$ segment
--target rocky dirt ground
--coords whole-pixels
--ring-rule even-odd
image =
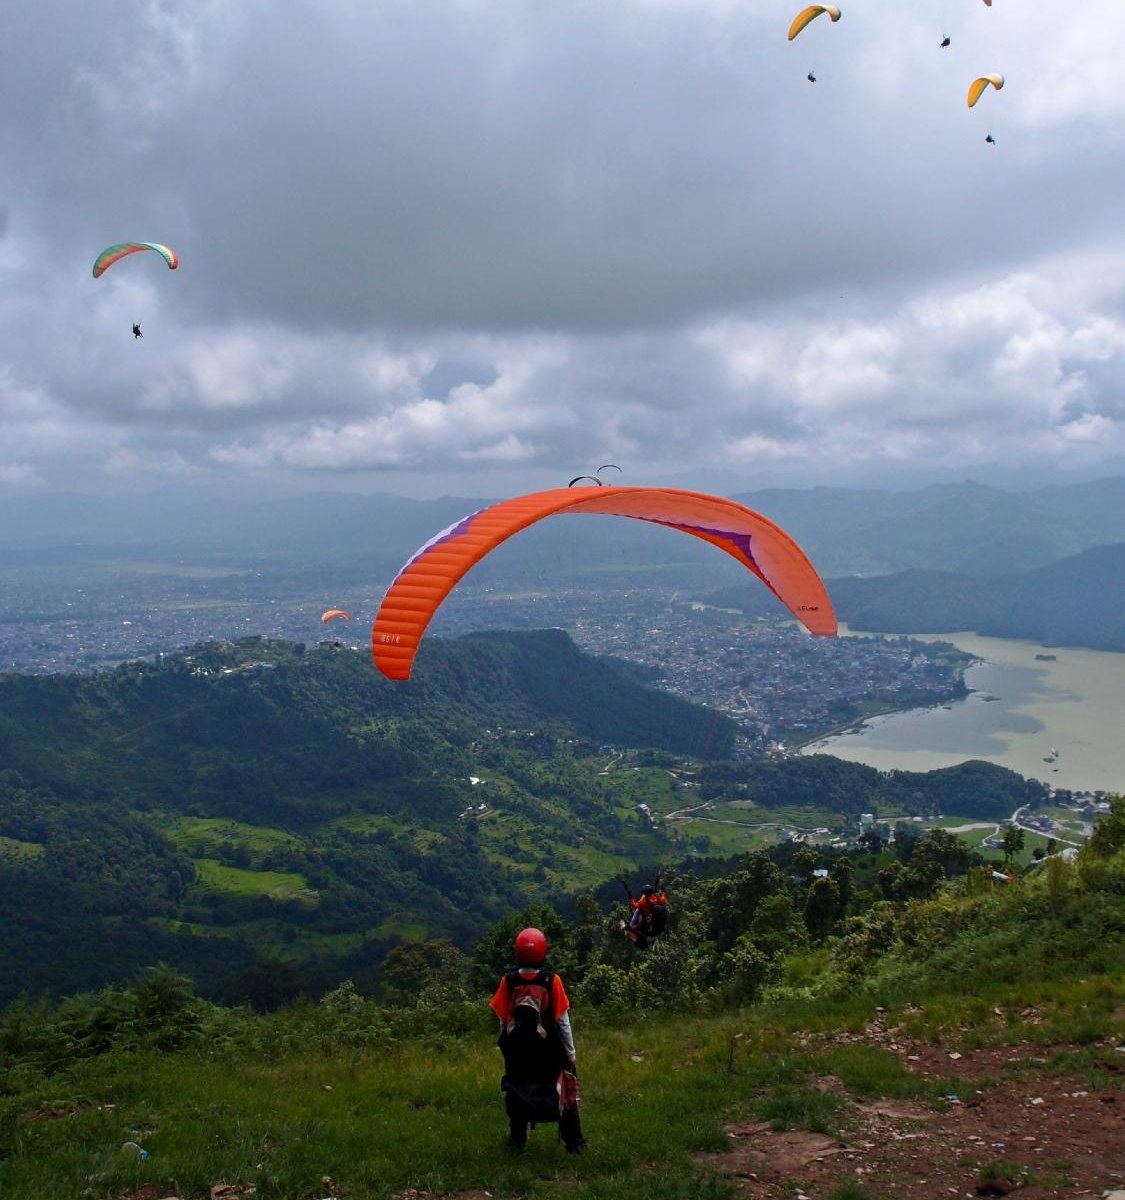
[[[1125,1186],[1125,1054],[1115,1045],[1096,1048],[1098,1069],[1113,1085],[1093,1090],[1079,1077],[1061,1075],[1047,1065],[1062,1047],[1028,1043],[959,1052],[901,1036],[878,1018],[860,1035],[834,1035],[826,1041],[872,1041],[897,1053],[908,1071],[929,1078],[960,1077],[959,1095],[935,1107],[904,1101],[856,1102],[835,1077],[822,1078],[817,1086],[840,1097],[842,1136],[775,1130],[762,1123],[729,1125],[730,1148],[726,1152],[699,1156],[714,1169],[733,1178],[743,1194],[756,1200],[821,1200],[851,1179],[878,1200],[946,1200],[950,1197],[1000,1196],[1018,1192],[1020,1200],[1060,1197],[1095,1200]]]

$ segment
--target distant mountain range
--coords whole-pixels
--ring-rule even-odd
[[[1125,652],[1125,542],[1092,548],[1044,567],[990,578],[949,571],[915,569],[872,578],[846,578],[827,581],[838,616],[854,630],[902,633],[972,631],[983,635],[1034,640],[1050,645],[1070,645]],[[723,607],[737,607],[752,617],[784,612],[778,602],[757,584],[717,589],[709,601]]]
[[[977,483],[933,486],[914,492],[863,491],[823,488],[806,491],[774,490],[738,495],[736,499],[766,514],[796,537],[825,577],[882,575],[914,569],[952,571],[974,576],[997,577],[1044,566],[1098,546],[1125,541],[1125,478],[1117,477],[1063,487],[1047,487],[1025,492],[1003,491]]]
[[[361,569],[368,578],[388,578],[414,549],[452,522],[495,501],[496,497],[416,501],[390,495],[322,494],[263,500],[181,489],[136,498],[56,495],[8,498],[0,508],[0,566],[32,562],[73,563],[115,557],[164,561],[171,557],[201,563],[253,563],[270,571],[328,566]],[[824,576],[879,575],[918,569],[994,577],[1044,566],[1097,546],[1125,541],[1125,477],[1016,493],[975,483],[935,486],[912,492],[818,488],[805,491],[777,489],[739,494],[735,498],[778,522],[800,542]],[[500,578],[514,574],[569,580],[588,572],[637,571],[642,565],[696,584],[702,564],[715,583],[737,579],[739,568],[709,548],[674,533],[633,522],[560,517],[523,533],[494,555],[484,572]]]
[[[975,483],[933,486],[912,493],[823,488],[744,493],[735,498],[773,519],[795,537],[827,580],[842,618],[858,629],[912,632],[962,630],[1124,651],[1125,476],[1015,493]],[[282,600],[359,587],[376,596],[415,548],[455,521],[492,503],[488,498],[415,501],[389,495],[319,494],[285,498],[224,497],[197,491],[168,491],[137,499],[51,495],[6,500],[0,508],[0,572],[42,569],[38,582],[55,596],[63,584],[96,587],[90,568],[114,571],[117,563],[143,564],[152,577],[198,567],[212,572],[206,600],[221,603],[251,579]],[[553,518],[510,539],[473,570],[472,583],[479,587],[588,590],[648,583],[689,590],[698,597],[730,586],[737,605],[753,612],[772,610],[772,600],[756,584],[745,588],[746,574],[734,561],[694,538],[642,522],[578,517]],[[98,596],[102,608],[121,602],[120,588]],[[12,597],[23,595],[21,579],[12,575]]]

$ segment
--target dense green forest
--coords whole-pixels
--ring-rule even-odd
[[[314,649],[256,638],[233,644],[210,644],[99,676],[0,677],[0,1003],[21,992],[62,995],[127,979],[148,963],[163,961],[189,974],[206,996],[270,1006],[300,993],[316,995],[345,978],[374,979],[385,956],[401,945],[444,938],[463,950],[504,915],[545,896],[571,912],[578,896],[641,864],[707,856],[718,836],[747,839],[736,823],[696,826],[688,837],[658,817],[688,803],[727,803],[737,815],[758,808],[767,823],[802,807],[854,837],[861,812],[884,820],[942,812],[1004,821],[1017,806],[1042,799],[1045,789],[1002,769],[979,763],[922,775],[881,772],[823,757],[740,763],[729,758],[735,726],[718,714],[644,687],[626,665],[583,655],[561,631],[473,636],[427,643],[410,686],[392,685],[373,672],[366,655],[328,644]]]
[[[827,809],[857,818],[861,813],[906,813],[932,817],[945,813],[962,814],[985,820],[1006,821],[1019,806],[1042,803],[1048,791],[1045,785],[988,762],[972,761],[923,773],[894,770],[888,772],[825,755],[811,755],[803,757],[742,762],[708,762],[700,771],[700,796],[705,799],[743,795],[768,808],[782,808],[807,803],[810,796],[820,797]]]

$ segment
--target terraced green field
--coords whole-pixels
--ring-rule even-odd
[[[257,857],[283,847],[300,848],[304,843],[300,836],[277,828],[253,825],[227,818],[175,816],[157,820],[164,834],[179,849],[190,856],[200,858],[211,856],[222,846],[229,845],[248,850]]]
[[[44,852],[44,847],[39,843],[21,840],[0,835],[0,858],[17,859],[33,859],[41,857]]]
[[[263,895],[278,901],[298,901],[309,905],[318,903],[318,894],[301,875],[294,873],[256,870],[234,867],[209,859],[196,859],[197,877],[197,886],[212,891],[244,896]]]

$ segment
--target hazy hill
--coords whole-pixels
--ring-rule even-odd
[[[497,498],[447,498],[419,502],[385,494],[316,494],[282,499],[192,491],[170,491],[136,498],[53,495],[8,498],[0,509],[0,566],[31,562],[82,562],[117,556],[159,561],[174,557],[199,563],[253,563],[288,571],[328,564],[362,571],[366,578],[387,578],[419,544],[451,523]],[[915,492],[818,488],[809,490],[775,489],[737,494],[736,499],[766,514],[796,536],[825,576],[884,574],[912,569],[935,569],[993,576],[1035,568],[1102,544],[1125,541],[1125,477],[1014,493],[975,483],[929,487]],[[553,519],[514,538],[476,575],[527,575],[570,582],[590,571],[612,572],[650,567],[695,583],[702,563],[715,577],[737,579],[737,567],[712,549],[677,534],[631,522],[575,516]]]
[[[1125,541],[1125,478],[1109,478],[1082,484],[1011,493],[977,483],[932,486],[915,492],[863,491],[847,489],[777,490],[740,494],[734,498],[764,512],[792,533],[800,542],[824,576],[887,574],[911,569],[940,570],[983,576],[998,576],[1039,567],[1102,544]]]
[[[1125,611],[1119,599],[1125,594],[1125,542],[1093,548],[1038,569],[991,578],[973,577],[963,573],[917,569],[884,576],[828,580],[829,591],[839,617],[855,630],[902,633],[970,631],[992,636],[1038,640],[1046,644],[1083,646],[1101,650],[1125,651]],[[740,585],[712,592],[711,602],[738,608],[752,616],[783,611],[777,601],[760,587]]]

